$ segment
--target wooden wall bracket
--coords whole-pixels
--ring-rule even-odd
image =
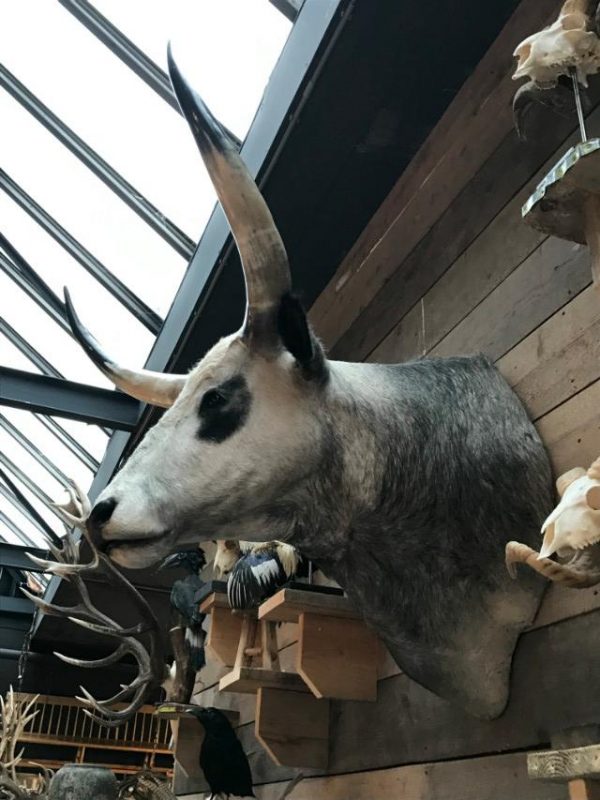
[[[213,592],[200,605],[200,612],[210,615],[211,620],[206,642],[206,646],[216,659],[226,666],[232,667],[235,663],[239,640],[241,635],[243,618],[239,615],[233,614],[228,601],[226,593]]]
[[[600,289],[600,139],[592,139],[580,143],[569,149],[542,180],[522,208],[522,217],[536,229],[563,239],[587,244],[590,249],[592,276],[595,288]]]
[[[275,763],[284,766],[295,767],[326,768],[328,760],[329,716],[329,701],[318,700],[309,693],[262,687],[258,691],[255,724],[255,736]]]
[[[338,595],[319,594],[311,591],[285,588],[261,605],[258,612],[259,621],[274,621],[298,622],[300,631],[297,667],[298,674],[317,698],[375,701],[377,696],[377,680],[378,642],[375,636],[358,616],[346,598]]]
[[[302,679],[295,673],[282,671],[280,665],[277,640],[276,623],[257,619],[255,612],[244,612],[239,614],[241,621],[241,630],[233,670],[222,678],[219,683],[219,690],[243,693],[255,693],[261,688],[277,688],[300,692],[305,688]]]
[[[568,729],[552,738],[552,743],[556,749],[529,753],[527,757],[528,774],[530,779],[565,783],[568,788],[569,800],[600,800],[600,744],[589,744],[590,739],[598,740],[598,725],[589,725],[578,728]]]

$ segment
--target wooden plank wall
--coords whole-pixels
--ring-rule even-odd
[[[527,145],[519,142],[512,128],[511,99],[516,87],[511,80],[513,47],[523,38],[549,22],[562,4],[554,0],[524,0],[397,183],[311,310],[311,320],[333,358],[394,363],[420,356],[484,352],[491,357],[525,403],[550,452],[556,472],[589,463],[600,453],[600,297],[593,294],[587,248],[538,234],[520,221],[520,207],[541,177],[575,139],[574,121],[549,117]],[[561,729],[600,721],[600,697],[596,653],[600,651],[600,592],[594,588],[579,592],[550,588],[533,628],[521,638],[515,658],[510,705],[502,718],[491,722],[473,720],[409,680],[384,653],[381,659],[378,703],[333,703],[330,762],[327,776],[309,770],[290,796],[294,800],[356,800],[391,796],[411,800],[523,799],[566,797],[566,788],[556,784],[532,784],[526,778],[525,750],[548,747],[551,737]],[[253,737],[254,698],[215,694],[216,675],[206,670],[200,700],[240,709],[240,737],[250,753],[259,799],[276,800],[294,771],[272,766]],[[592,135],[600,132],[600,86],[592,84],[589,126]],[[295,625],[282,631],[283,663],[292,666],[295,654]]]

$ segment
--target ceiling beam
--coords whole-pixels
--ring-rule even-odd
[[[118,392],[5,367],[0,367],[0,405],[23,409],[110,427],[117,430],[130,431],[134,429],[139,417],[140,404],[126,395]]]
[[[31,553],[39,558],[44,559],[48,559],[48,551],[33,546],[27,547],[0,542],[0,566],[32,572],[44,572],[28,558],[27,553]]]
[[[285,16],[289,20],[294,23],[302,7],[304,0],[270,0],[273,6]]]

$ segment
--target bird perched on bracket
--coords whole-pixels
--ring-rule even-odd
[[[229,572],[227,587],[228,599],[231,607],[240,610],[255,608],[293,578],[297,574],[302,557],[295,548],[283,542],[278,541],[260,542],[233,542],[228,540],[222,544],[218,543],[215,566],[223,572]]]
[[[248,759],[230,722],[223,712],[213,707],[195,706],[187,709],[187,713],[195,717],[203,726],[205,734],[200,750],[199,763],[211,791],[210,800],[220,796],[227,798],[231,796],[240,797],[254,797],[252,777]]]
[[[176,658],[175,671],[180,681],[186,684],[191,692],[196,672],[206,666],[204,643],[206,634],[202,626],[206,615],[199,612],[199,605],[196,599],[198,593],[205,585],[199,574],[207,562],[202,548],[196,548],[178,552],[166,558],[158,569],[182,568],[188,573],[184,578],[178,579],[173,583],[170,594],[170,603],[172,608],[171,637]],[[173,698],[183,702],[189,701],[189,696]],[[183,631],[183,637],[179,634]]]

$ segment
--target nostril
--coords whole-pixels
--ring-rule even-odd
[[[93,526],[101,526],[108,522],[117,504],[116,498],[108,498],[101,501],[94,506],[91,512],[89,520]]]

